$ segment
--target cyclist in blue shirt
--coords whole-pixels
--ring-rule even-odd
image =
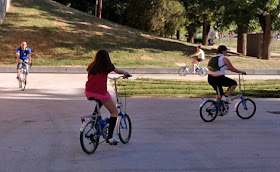
[[[26,42],[22,42],[20,47],[16,50],[17,64],[18,62],[17,69],[17,79],[19,78],[20,70],[22,66],[22,62],[24,62],[30,64],[31,62],[31,50],[28,46],[27,48],[27,44]],[[28,65],[26,66],[27,68],[27,74],[28,72]]]

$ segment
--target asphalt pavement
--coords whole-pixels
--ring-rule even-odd
[[[199,116],[199,106],[202,100],[195,98],[127,98],[127,113],[131,116],[133,126],[132,137],[129,143],[125,145],[121,143],[115,146],[104,143],[99,146],[94,154],[88,155],[82,151],[79,141],[79,129],[81,125],[80,116],[86,115],[92,112],[94,104],[86,100],[84,94],[84,86],[87,78],[86,74],[29,74],[28,83],[25,91],[20,91],[14,74],[0,74],[0,106],[1,110],[0,117],[0,172],[21,171],[25,172],[36,171],[68,171],[78,172],[83,171],[191,171],[241,171],[264,172],[279,171],[280,150],[279,146],[280,118],[279,99],[253,99],[257,105],[257,111],[254,117],[248,120],[241,120],[233,110],[234,104],[230,108],[230,114],[218,118],[213,123],[204,123]],[[104,116],[109,115],[103,107]]]

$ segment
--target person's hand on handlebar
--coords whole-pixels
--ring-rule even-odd
[[[247,72],[243,71],[238,72],[244,75],[246,75],[246,73]]]
[[[133,76],[131,75],[127,72],[128,73],[124,74],[124,78],[127,78]]]

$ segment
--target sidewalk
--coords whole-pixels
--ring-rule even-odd
[[[62,67],[42,66],[32,66],[34,67],[30,68],[30,73],[60,73],[79,74],[86,74],[86,67]],[[132,74],[178,74],[178,71],[179,67],[177,68],[122,68]],[[247,73],[249,75],[280,75],[280,68],[278,69],[244,69]],[[0,73],[15,73],[16,71],[16,67],[14,66],[0,66]],[[236,74],[229,71],[225,71],[227,75]]]

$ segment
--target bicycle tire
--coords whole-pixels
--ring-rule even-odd
[[[126,114],[123,115],[125,116],[120,115],[119,117],[118,128],[119,133],[118,134],[120,141],[124,144],[128,143],[131,137],[132,130],[132,126],[130,117]]]
[[[205,122],[211,122],[215,120],[218,114],[217,105],[216,107],[216,102],[212,100],[207,100],[200,108],[200,115],[201,119]]]
[[[20,77],[18,80],[19,84],[19,85],[20,90],[22,86],[22,82],[20,81]]]
[[[93,126],[94,125],[94,121],[92,121],[87,124],[82,132],[80,132],[80,143],[83,151],[88,154],[91,154],[95,152],[99,144],[99,138],[95,139],[94,140],[94,136],[93,131],[94,133],[95,129]],[[89,146],[85,145],[88,143]],[[90,135],[89,132],[92,132]],[[86,135],[87,133],[87,137]]]
[[[201,69],[197,69],[197,71],[198,75],[202,76],[206,76],[204,75],[204,71],[200,68]]]
[[[183,67],[179,68],[178,73],[180,76],[185,76],[188,72],[189,74],[189,70],[188,65],[187,67]]]
[[[256,105],[254,101],[248,98],[246,98],[238,103],[236,112],[238,116],[242,119],[249,119],[254,116],[254,115],[256,111]],[[250,109],[252,109],[252,111],[247,111]],[[245,116],[245,113],[247,113],[247,116]],[[244,112],[242,111],[245,110]],[[251,108],[248,108],[249,107]]]
[[[26,87],[26,83],[27,73],[24,72],[23,75],[23,77],[20,82],[21,82],[21,90],[24,91]]]
[[[204,76],[208,75],[208,69],[206,67],[202,67],[203,75]]]

